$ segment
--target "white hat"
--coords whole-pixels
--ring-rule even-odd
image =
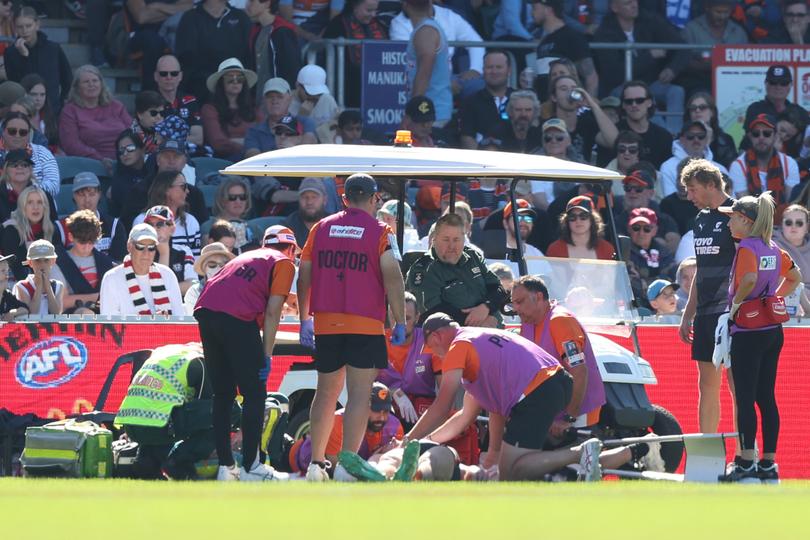
[[[214,93],[218,81],[227,71],[241,71],[245,76],[248,87],[253,87],[256,83],[258,79],[257,75],[254,71],[244,68],[240,60],[236,58],[228,58],[220,63],[217,72],[212,74],[207,78],[206,83],[209,92]]]
[[[131,230],[128,238],[129,242],[136,243],[145,240],[150,240],[156,245],[159,241],[155,228],[148,224],[144,223],[137,224]]]
[[[264,85],[262,95],[265,95],[270,92],[277,92],[283,94],[291,94],[291,89],[289,83],[285,79],[278,77],[274,77],[266,81]]]
[[[297,78],[297,82],[302,85],[308,94],[312,96],[331,93],[326,83],[326,73],[324,69],[317,65],[313,64],[308,64],[300,69]]]

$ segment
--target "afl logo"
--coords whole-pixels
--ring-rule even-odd
[[[87,347],[80,341],[73,338],[60,336],[36,343],[23,352],[16,367],[15,373],[17,381],[23,386],[34,389],[55,388],[71,380],[84,370],[87,363]]]

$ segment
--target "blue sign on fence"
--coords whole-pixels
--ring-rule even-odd
[[[385,133],[392,133],[399,127],[408,97],[405,54],[406,44],[401,42],[381,41],[367,41],[362,44],[362,67],[361,104],[364,126]]]

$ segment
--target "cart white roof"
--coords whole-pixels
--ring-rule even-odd
[[[605,169],[545,156],[489,151],[437,148],[412,148],[388,146],[311,144],[268,152],[241,161],[226,168],[222,173],[249,176],[274,176],[303,177],[346,176],[360,172],[378,176],[431,177],[506,177],[581,180],[622,180],[621,174]]]

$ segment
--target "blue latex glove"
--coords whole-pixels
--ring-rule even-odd
[[[272,365],[272,356],[266,354],[264,357],[263,367],[259,370],[258,374],[261,381],[266,381],[269,375]]]
[[[314,324],[314,319],[309,319],[301,322],[299,332],[299,340],[301,345],[309,348],[314,349],[315,347]]]
[[[391,343],[394,345],[403,345],[406,340],[406,331],[405,324],[397,323],[393,329],[391,337]]]

